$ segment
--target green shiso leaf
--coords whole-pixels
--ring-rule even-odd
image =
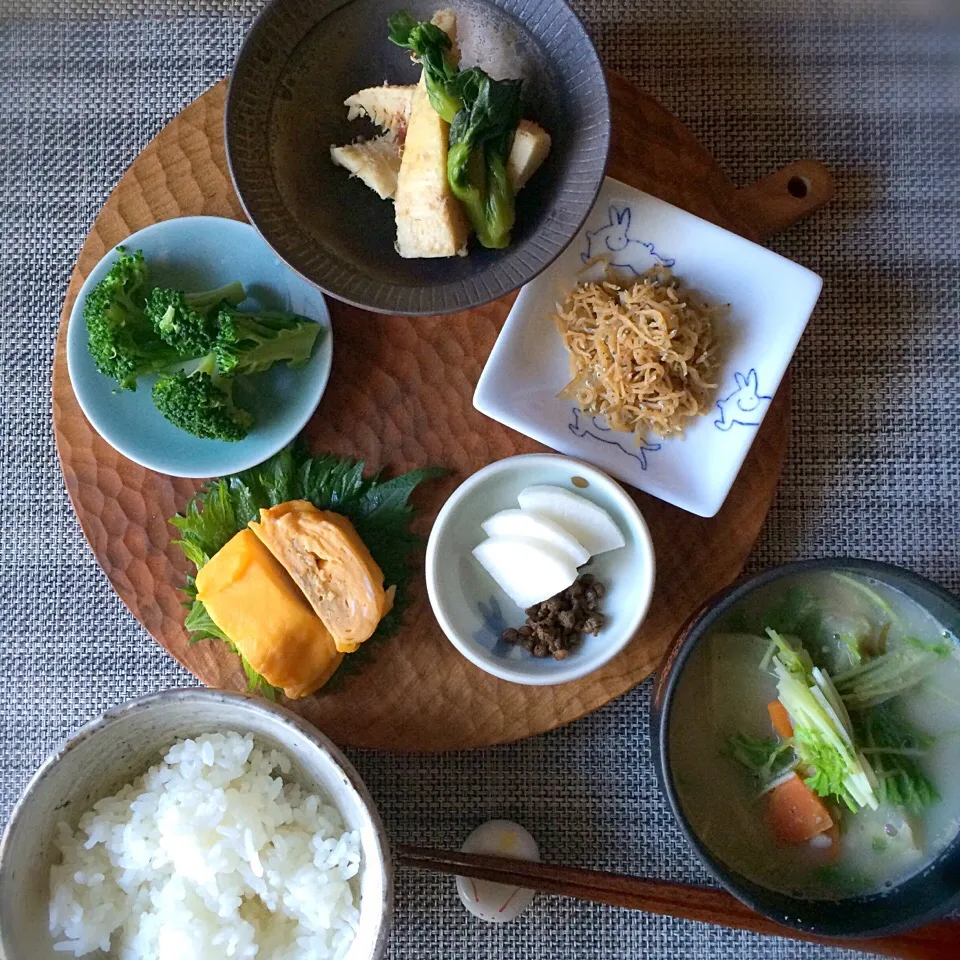
[[[242,666],[248,681],[248,692],[259,692],[274,702],[283,690],[272,685],[252,667],[233,642],[215,623],[200,600],[194,598],[185,620],[185,626],[190,634],[189,640],[190,644],[206,639],[217,639],[224,642],[240,657]]]
[[[231,644],[230,639],[215,623],[200,600],[195,599],[190,607],[185,620],[185,626],[190,635],[189,640],[191,644],[203,639],[214,638]]]
[[[175,541],[198,570],[233,537],[239,528],[227,481],[220,480],[205,484],[189,503],[184,514],[173,517],[170,521],[181,533],[181,540]]]
[[[383,619],[373,636],[356,652],[344,658],[339,669],[327,686],[355,670],[373,645],[397,632],[407,602],[411,555],[423,542],[409,528],[414,511],[408,500],[418,484],[446,473],[440,468],[418,469],[383,482],[378,475],[364,477],[364,462],[328,455],[312,456],[301,443],[293,443],[256,468],[205,484],[189,503],[184,513],[170,519],[182,537],[175,541],[198,570],[252,520],[258,519],[260,509],[297,499],[308,500],[319,509],[336,511],[349,518],[384,574],[384,584],[397,587],[393,608]],[[205,639],[219,639],[239,654],[236,645],[219,629],[197,597],[192,576],[183,589],[192,602],[185,621],[191,643]],[[274,700],[282,691],[269,684],[241,655],[250,688]]]

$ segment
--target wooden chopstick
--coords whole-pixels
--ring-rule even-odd
[[[960,956],[960,922],[947,920],[928,925],[916,931],[868,940],[828,939],[782,926],[759,915],[725,891],[578,868],[530,862],[495,856],[470,854],[400,845],[395,852],[397,863],[402,866],[514,885],[552,894],[777,936],[830,945],[908,960],[957,960]]]

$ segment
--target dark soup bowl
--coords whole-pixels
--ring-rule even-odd
[[[880,936],[920,926],[960,906],[960,599],[927,579],[892,565],[856,559],[826,559],[787,564],[738,583],[696,613],[676,638],[657,675],[653,710],[654,752],[660,784],[687,839],[718,881],[748,906],[778,923],[817,935],[843,938]]]

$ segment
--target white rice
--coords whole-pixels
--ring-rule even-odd
[[[50,929],[56,940],[55,949],[77,957],[100,951],[122,960],[207,960],[218,957],[265,960],[338,960],[346,955],[359,924],[359,833],[348,832],[340,812],[324,799],[283,778],[293,770],[288,756],[256,745],[252,736],[229,732],[175,742],[161,763],[83,815],[76,831],[61,822],[58,843],[63,862],[51,870]]]

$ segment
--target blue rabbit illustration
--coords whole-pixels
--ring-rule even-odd
[[[485,647],[489,647],[492,654],[500,656],[508,655],[517,649],[503,641],[502,635],[509,625],[506,621],[498,600],[495,596],[491,595],[488,603],[479,600],[477,607],[478,612],[483,622],[483,626],[472,634],[474,641]]]
[[[714,421],[714,425],[723,432],[729,431],[736,423],[745,426],[757,426],[761,422],[766,406],[773,397],[759,394],[758,377],[756,370],[752,367],[746,376],[739,372],[734,373],[736,389],[727,396],[716,401],[720,414],[720,419]]]
[[[583,438],[588,437],[601,443],[617,447],[620,451],[635,459],[640,463],[641,469],[645,471],[649,465],[646,453],[660,451],[661,444],[651,444],[641,440],[640,446],[635,445],[632,436],[628,441],[629,447],[624,445],[612,435],[614,431],[607,425],[602,417],[587,418],[578,407],[573,407],[572,412],[572,422],[568,425],[571,432],[574,436]],[[597,431],[608,436],[598,435]]]
[[[586,232],[587,250],[580,255],[584,263],[601,256],[609,258],[611,266],[631,271],[638,275],[643,273],[647,267],[657,265],[673,267],[676,259],[664,257],[656,251],[654,244],[642,241],[630,236],[632,213],[631,207],[611,205],[608,212],[608,222],[595,230]],[[651,262],[644,264],[643,259],[648,256]]]

